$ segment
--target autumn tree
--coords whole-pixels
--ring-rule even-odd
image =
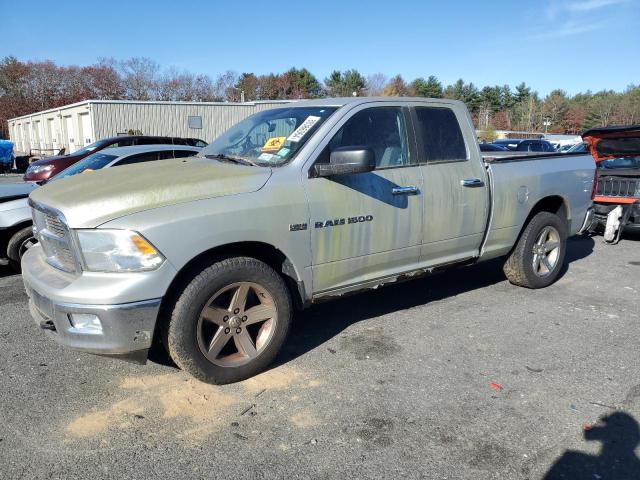
[[[272,73],[267,75],[262,75],[258,77],[258,84],[257,95],[259,99],[264,100],[275,100],[279,98],[279,87],[278,76]]]
[[[566,133],[571,134],[579,134],[583,130],[583,126],[585,122],[587,115],[585,108],[580,105],[574,105],[569,107],[565,113],[562,121],[562,125]]]
[[[404,80],[401,75],[395,75],[387,84],[384,89],[382,93],[383,96],[393,97],[404,96],[410,96],[411,93],[409,88]]]
[[[235,86],[236,90],[244,93],[244,99],[247,101],[252,101],[260,99],[259,94],[259,79],[255,74],[251,73],[242,73],[239,77]]]
[[[315,98],[320,96],[322,89],[321,84],[313,74],[305,68],[300,69],[292,68],[280,76],[279,80],[281,92],[281,98],[290,99],[294,99]]]

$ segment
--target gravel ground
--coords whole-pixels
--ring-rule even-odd
[[[20,277],[4,269],[0,274],[0,479],[149,478],[365,478],[534,479],[564,471],[571,478],[637,478],[640,405],[638,338],[640,331],[640,238],[626,237],[618,246],[603,245],[601,237],[571,239],[568,266],[562,278],[550,288],[535,291],[514,287],[505,280],[499,263],[491,262],[318,305],[298,315],[286,350],[272,370],[242,383],[220,387],[201,384],[171,366],[153,363],[143,366],[72,352],[53,343],[31,321]]]

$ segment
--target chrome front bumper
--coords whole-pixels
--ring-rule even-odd
[[[59,344],[78,350],[95,354],[140,357],[151,347],[155,325],[160,307],[161,299],[155,299],[119,305],[92,305],[57,303],[52,301],[33,289],[25,282],[25,286],[29,299],[30,312],[37,325]],[[102,327],[102,333],[82,333],[71,324],[71,314],[79,314],[97,315]]]
[[[91,278],[73,277],[63,272],[59,272],[45,263],[36,246],[25,254],[22,260],[22,277],[29,300],[30,313],[37,325],[58,343],[74,349],[94,354],[115,356],[143,363],[152,342],[163,293],[156,291],[155,299],[146,295],[150,290],[144,286],[154,280],[132,276],[128,279],[115,280],[110,277]],[[101,329],[91,331],[75,327],[72,320],[74,314],[95,315],[99,320]],[[143,293],[136,298],[148,298],[140,301],[130,301],[131,295],[136,293],[135,285],[138,285],[137,294]],[[113,285],[130,288],[108,288]],[[108,300],[103,304],[102,299]]]

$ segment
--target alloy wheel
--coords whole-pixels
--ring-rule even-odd
[[[227,367],[244,365],[258,356],[270,343],[274,335],[277,319],[277,309],[272,295],[261,285],[251,282],[238,282],[229,285],[216,292],[208,301],[200,314],[197,329],[197,337],[199,348],[206,358],[215,365]]]

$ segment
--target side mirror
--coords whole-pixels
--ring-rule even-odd
[[[326,177],[369,172],[375,170],[375,153],[369,148],[361,146],[349,146],[347,147],[340,147],[332,151],[330,155],[330,162],[327,164],[315,164],[315,171],[317,177]]]

